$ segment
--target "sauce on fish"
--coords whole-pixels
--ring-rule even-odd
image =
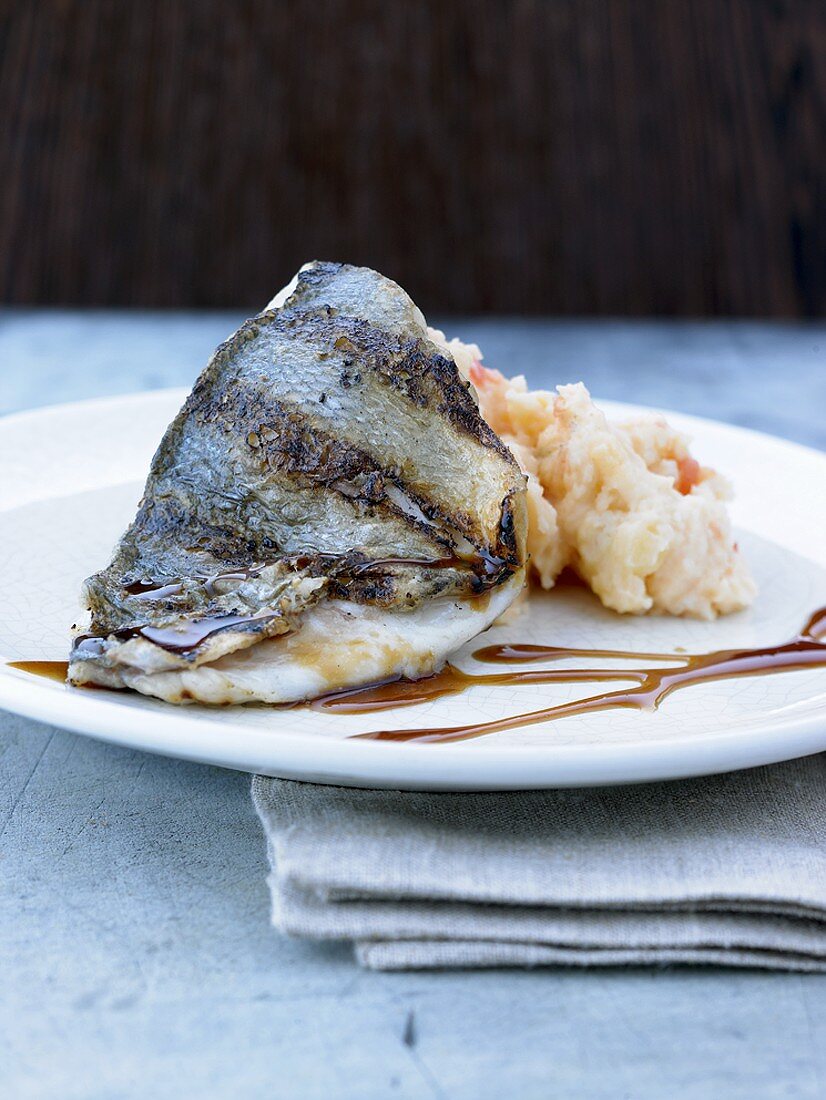
[[[118,641],[125,641],[139,636],[166,650],[183,655],[190,653],[211,636],[231,627],[265,622],[275,617],[270,613],[262,615],[242,615],[226,614],[187,622],[183,629],[160,628],[149,625],[131,627],[114,632],[111,636]],[[93,635],[81,635],[75,642],[72,652],[73,657],[94,659],[103,652],[106,638]]]

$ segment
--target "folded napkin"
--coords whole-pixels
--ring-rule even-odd
[[[306,938],[352,940],[360,964],[377,969],[504,966],[696,963],[826,972],[826,754],[773,766],[708,778],[622,787],[526,792],[454,794],[351,789],[255,777],[251,790],[267,836],[274,926],[285,933]]]

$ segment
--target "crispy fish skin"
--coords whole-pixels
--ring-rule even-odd
[[[411,611],[432,598],[472,599],[523,576],[525,553],[524,478],[511,454],[480,416],[468,386],[452,362],[427,339],[424,318],[400,287],[369,269],[318,262],[303,268],[284,304],[252,318],[217,349],[156,451],[136,518],[119,543],[110,566],[87,580],[84,593],[92,624],[71,652],[70,677],[74,682],[128,683],[130,673],[148,674],[198,668],[268,638],[296,632],[305,613],[325,599],[349,601],[392,612]]]
[[[392,280],[369,268],[334,262],[311,261],[302,267],[290,285],[277,295],[263,312],[286,306],[309,310],[324,306],[338,314],[368,320],[377,327],[396,334],[419,335],[426,330],[426,322],[422,313],[406,293]]]

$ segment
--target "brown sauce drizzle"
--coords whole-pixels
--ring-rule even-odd
[[[662,668],[601,669],[597,668],[521,670],[502,673],[468,674],[449,664],[438,674],[414,681],[400,680],[333,693],[310,702],[312,709],[328,712],[359,714],[422,703],[461,692],[471,686],[549,683],[632,681],[636,687],[601,693],[571,702],[496,720],[452,727],[387,730],[355,735],[359,739],[394,741],[449,742],[473,738],[534,723],[557,720],[574,715],[618,708],[655,710],[670,693],[695,684],[731,678],[826,667],[826,606],[817,610],[793,639],[780,645],[741,650],[732,649],[694,655],[651,653],[513,644],[483,647],[473,653],[478,661],[494,664],[526,663],[582,657],[673,662]],[[166,639],[167,646],[184,652],[215,631],[251,619],[227,615],[219,620],[204,620],[192,625],[200,641],[182,640],[182,632],[169,631],[175,638],[174,646]],[[65,681],[69,664],[59,661],[10,661],[9,667],[61,682]],[[80,639],[80,645],[102,639]]]
[[[466,673],[448,663],[439,673],[416,680],[393,680],[363,688],[352,688],[320,697],[309,704],[313,709],[341,713],[364,713],[412,705],[459,693],[471,686],[587,682],[595,680],[614,681],[625,681],[636,678],[637,674],[623,670],[597,670],[591,669],[507,672],[498,674],[476,674]]]
[[[476,660],[487,663],[524,663],[559,660],[575,657],[592,658],[653,660],[654,661],[673,661],[681,659],[679,653],[630,652],[619,650],[586,649],[525,644],[507,644],[484,647],[473,652],[473,656]]]
[[[273,618],[271,614],[261,616],[239,615],[230,614],[188,622],[184,630],[168,628],[159,628],[149,625],[137,628],[136,632],[145,639],[168,651],[183,654],[190,652],[213,635],[235,626],[242,626],[258,622],[263,622]]]
[[[183,629],[153,627],[149,625],[131,627],[114,632],[111,636],[118,641],[124,641],[139,636],[168,651],[185,656],[192,652],[209,637],[231,627],[265,622],[272,618],[273,614],[255,615],[242,615],[227,614],[188,622]],[[82,635],[76,639],[72,652],[73,657],[92,659],[102,654],[107,638],[92,635]]]
[[[472,685],[482,685],[625,680],[635,684],[631,688],[605,692],[578,700],[496,720],[450,727],[383,730],[357,735],[361,739],[399,741],[448,742],[472,738],[540,722],[557,720],[568,716],[618,708],[655,710],[670,693],[692,685],[735,677],[771,674],[826,666],[826,606],[815,612],[797,635],[784,644],[747,650],[732,649],[694,655],[637,653],[611,650],[586,650],[528,645],[487,646],[473,653],[476,659],[490,663],[522,663],[542,660],[551,661],[574,656],[673,661],[669,667],[608,670],[595,668],[578,669],[524,670],[498,674],[470,674],[449,665],[432,677],[416,681],[400,680],[363,689],[349,690],[320,698],[311,704],[315,709],[344,713],[367,713],[391,707],[412,705],[457,693]]]
[[[29,661],[8,662],[8,666],[30,674],[65,684],[67,680],[69,664],[67,661],[55,661],[33,660]],[[85,690],[104,691],[114,691],[119,692],[127,689],[115,687],[106,687],[89,681],[81,685],[73,685]]]
[[[7,663],[9,667],[34,675],[64,683],[68,672],[68,662],[60,661],[30,660],[32,661],[17,661]]]

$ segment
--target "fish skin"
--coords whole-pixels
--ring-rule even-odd
[[[402,288],[392,280],[370,268],[335,262],[313,261],[302,266],[295,279],[295,285],[281,304],[306,310],[326,307],[343,315],[368,320],[376,326],[397,334],[421,334],[426,328],[426,321],[422,313]],[[278,295],[263,313],[273,309]]]
[[[399,612],[436,597],[470,599],[508,582],[525,567],[524,479],[513,456],[480,416],[470,389],[451,361],[428,340],[422,315],[403,289],[373,270],[318,262],[304,267],[284,304],[248,320],[218,348],[167,431],[153,459],[137,517],[119,542],[110,565],[87,580],[83,590],[92,620],[86,634],[97,641],[73,649],[69,676],[75,682],[118,680],[118,669],[154,672],[197,667],[262,640],[298,629],[301,615],[324,599],[342,599]],[[217,620],[216,630],[188,650],[157,644],[140,634],[141,627],[173,632],[205,619]],[[176,589],[159,594],[131,591],[138,582]],[[388,563],[382,559],[414,559],[414,564]],[[247,617],[221,626],[222,616]]]

